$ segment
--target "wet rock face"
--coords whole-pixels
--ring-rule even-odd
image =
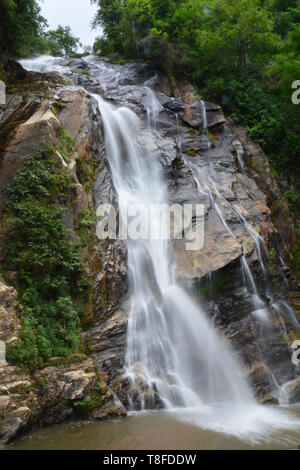
[[[94,398],[95,402],[93,405],[96,408],[101,406],[101,403],[103,391],[101,387],[101,380],[99,371],[94,361],[84,356],[79,355],[73,359],[73,363],[60,368],[52,366],[35,373],[34,377],[35,381],[40,414],[39,421],[46,425],[59,423],[74,414],[74,410],[84,408],[89,406],[89,399],[95,391],[98,385],[98,391]]]
[[[97,247],[98,268],[94,284],[95,300],[95,315],[94,317],[96,321],[102,320],[115,312],[119,305],[120,301],[127,289],[127,251],[126,244],[121,240],[103,240],[99,239]],[[105,155],[103,155],[103,159],[97,174],[94,191],[95,197],[95,206],[97,209],[100,205],[109,204],[118,209],[115,191],[112,182]]]
[[[0,365],[0,417],[1,421],[0,430],[0,442],[7,443],[16,435],[28,424],[30,417],[34,415],[37,404],[37,399],[34,390],[34,382],[26,373],[22,372],[16,373],[15,367],[11,367],[7,365]]]
[[[107,384],[110,390],[116,395],[123,405],[127,405],[127,396],[129,384],[128,379],[123,379],[125,361],[127,334],[127,323],[130,306],[129,299],[123,301],[115,313],[106,320],[101,322],[96,322],[94,326],[86,335],[86,340],[90,341],[93,357],[101,371],[104,380]]]
[[[270,237],[274,229],[270,221],[270,213],[265,196],[257,187],[254,180],[250,178],[239,170],[236,150],[233,143],[236,139],[231,130],[225,126],[225,120],[219,107],[213,104],[185,98],[171,98],[160,91],[153,97],[149,91],[148,82],[155,86],[160,84],[153,73],[153,81],[148,80],[142,88],[139,76],[132,74],[133,66],[106,66],[104,74],[99,82],[104,89],[106,96],[120,104],[130,107],[143,119],[153,121],[151,100],[156,100],[155,106],[157,135],[154,141],[155,148],[150,147],[162,164],[162,170],[169,183],[169,203],[185,203],[202,204],[205,208],[205,220],[204,249],[187,252],[184,243],[176,241],[177,273],[179,278],[200,278],[209,272],[213,272],[227,265],[241,256],[243,252],[249,254],[253,252],[255,245],[253,239],[241,223],[238,212],[253,225],[257,232]],[[102,62],[95,60],[89,67],[91,82],[95,81],[104,66]],[[137,137],[142,147],[148,148],[149,144],[146,133]],[[205,116],[209,132],[208,136],[202,132]],[[215,203],[217,202],[224,221],[222,221]],[[113,195],[107,196],[107,190],[105,200],[112,201]],[[107,73],[112,73],[113,79],[107,80]]]
[[[288,382],[283,386],[281,391],[280,398],[282,404],[292,404],[299,403],[300,401],[300,381],[299,376],[298,378],[292,381]]]

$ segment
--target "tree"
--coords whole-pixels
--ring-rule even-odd
[[[79,38],[77,38],[72,34],[70,26],[63,27],[60,24],[56,30],[51,30],[47,31],[44,35],[46,46],[50,54],[54,56],[58,56],[69,57],[77,52],[78,48],[82,46]]]
[[[43,53],[44,47],[42,36],[43,30],[47,24],[46,20],[40,14],[40,8],[36,0],[0,0],[0,56],[25,56],[37,50]]]
[[[299,0],[117,0],[90,0],[100,6],[94,21],[94,27],[101,27],[103,34],[94,44],[94,52],[105,55],[117,53],[126,58],[147,60],[167,72],[170,78],[186,78],[192,81],[206,98],[220,103],[226,113],[236,121],[247,125],[251,135],[263,148],[278,171],[286,169],[295,173],[300,166],[295,164],[299,154],[299,108],[291,103],[291,83],[299,78],[300,11]]]

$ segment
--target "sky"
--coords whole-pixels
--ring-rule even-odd
[[[91,30],[91,22],[97,9],[97,5],[91,5],[90,0],[40,0],[41,13],[47,20],[50,29],[56,29],[58,25],[66,26],[69,25],[73,33],[77,37],[79,37],[83,45],[93,45],[95,37],[101,35],[99,30]]]

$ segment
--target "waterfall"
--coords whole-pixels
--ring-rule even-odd
[[[210,140],[208,136],[208,129],[207,112],[206,105],[204,101],[202,99],[200,102],[202,116],[202,120],[203,126],[202,124],[203,129],[203,133],[206,139],[207,149],[210,150],[211,148],[211,144]]]
[[[207,122],[207,115],[205,102],[202,100],[200,101],[202,112],[203,129],[204,132],[207,132],[208,127]]]
[[[241,361],[226,340],[219,334],[201,306],[177,283],[173,262],[174,255],[172,245],[165,236],[167,228],[153,213],[150,207],[168,204],[168,187],[163,175],[155,138],[160,138],[157,123],[159,107],[155,92],[148,87],[149,83],[124,87],[130,98],[126,100],[122,95],[122,68],[89,56],[84,59],[87,65],[93,66],[91,77],[105,90],[107,98],[114,99],[123,105],[115,104],[94,93],[103,122],[106,152],[115,189],[117,194],[120,213],[124,227],[128,228],[128,214],[133,207],[135,212],[142,204],[146,209],[147,218],[140,221],[161,234],[160,239],[128,239],[128,271],[131,306],[128,320],[127,343],[124,374],[131,382],[128,399],[130,411],[150,409],[156,406],[162,406],[171,412],[178,413],[178,418],[201,427],[250,439],[254,436],[265,438],[275,430],[297,428],[300,423],[280,410],[266,407],[257,403],[247,382]],[[214,181],[204,169],[190,165],[199,193],[209,196],[210,203],[230,236],[237,240],[236,236],[227,223],[223,211],[229,203],[218,190]],[[21,61],[24,67],[31,70],[46,71],[58,70],[69,77],[72,73],[64,60],[44,57]],[[261,314],[264,309],[264,303],[259,296],[255,282],[245,256],[241,260],[245,282],[252,295],[256,311]],[[147,128],[131,107],[135,92],[147,97],[146,112],[148,116]],[[236,214],[236,218],[255,239],[262,270],[264,266],[260,249],[261,241],[243,217]],[[203,130],[207,129],[206,108],[203,102]],[[180,148],[180,132],[177,115],[177,136]],[[292,317],[287,307],[285,315]],[[279,309],[283,306],[279,303],[275,306]]]
[[[244,284],[250,286],[250,292],[252,296],[253,300],[254,311],[251,314],[258,318],[262,323],[271,323],[270,316],[265,304],[260,297],[258,293],[256,284],[246,258],[244,255],[241,259],[242,266],[242,270],[244,278]]]
[[[146,93],[146,97],[144,105],[146,109],[147,113],[147,117],[148,127],[149,129],[153,128],[156,129],[157,125],[158,115],[162,108],[157,98],[155,93],[152,89],[145,85],[144,89]]]
[[[237,155],[238,162],[241,170],[244,175],[248,174],[247,173],[246,167],[244,161],[244,150],[242,145],[241,142],[236,140],[236,141],[233,142],[233,145],[236,151]]]
[[[161,240],[128,240],[128,262],[131,297],[131,310],[129,319],[126,361],[126,374],[130,378],[132,387],[139,396],[139,407],[144,408],[156,391],[166,408],[199,406],[200,404],[224,402],[242,406],[247,401],[252,401],[250,389],[242,377],[242,370],[230,347],[219,338],[199,305],[195,305],[187,293],[177,285],[174,273],[170,266],[170,248],[167,240],[163,236]],[[167,204],[167,190],[156,155],[146,151],[138,144],[137,135],[143,131],[142,124],[134,113],[126,108],[118,108],[108,103],[102,98],[95,94],[104,123],[106,148],[114,184],[118,195],[120,211],[125,225],[129,206],[142,203],[150,210],[150,206],[156,204]],[[158,224],[156,219],[147,220],[147,225]]]

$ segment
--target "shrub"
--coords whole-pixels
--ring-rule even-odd
[[[10,362],[26,364],[30,369],[40,366],[52,356],[66,356],[78,347],[79,317],[74,301],[79,292],[84,288],[84,280],[80,268],[81,256],[79,248],[74,245],[63,220],[69,193],[72,188],[71,176],[53,159],[53,149],[44,149],[29,157],[26,162],[23,169],[19,170],[8,190],[9,200],[8,205],[14,215],[12,219],[14,231],[8,243],[8,249],[4,264],[5,270],[17,271],[16,288],[18,289],[23,307],[21,341],[8,347],[8,358]]]
[[[70,159],[70,153],[72,150],[74,144],[74,140],[72,138],[66,131],[63,127],[61,127],[58,132],[57,136],[61,144],[60,149],[60,151],[66,163],[69,163]]]

